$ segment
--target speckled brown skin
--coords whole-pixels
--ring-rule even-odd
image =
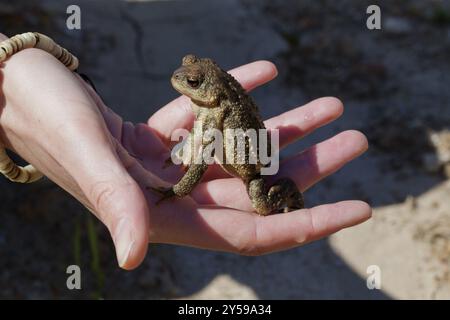
[[[224,71],[211,60],[206,58],[199,59],[193,55],[188,55],[183,58],[181,67],[175,71],[171,79],[173,87],[179,92],[189,97],[192,102],[192,108],[198,122],[201,122],[203,131],[213,128],[223,132],[227,129],[241,129],[245,131],[249,129],[266,129],[259,115],[258,108],[252,99],[232,76]],[[270,188],[266,185],[264,176],[259,173],[262,165],[258,160],[257,164],[248,164],[249,142],[245,146],[246,156],[245,163],[227,163],[226,159],[233,155],[236,160],[236,148],[234,143],[228,146],[224,139],[223,163],[219,163],[225,171],[243,180],[247,187],[247,191],[253,206],[258,214],[265,215],[277,212],[286,212],[304,207],[303,196],[293,181],[288,178],[283,178],[276,181]],[[174,196],[182,197],[188,195],[200,181],[207,168],[206,163],[196,164],[192,162],[189,166],[187,171],[180,181],[169,189],[150,188],[163,194],[162,200]],[[214,140],[203,139],[202,144],[204,148]],[[189,139],[194,140],[193,131],[187,139]],[[270,143],[267,149],[270,150]]]

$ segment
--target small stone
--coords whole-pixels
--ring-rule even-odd
[[[414,196],[410,195],[409,194],[405,200],[405,204],[407,208],[411,211],[417,209],[417,200]]]

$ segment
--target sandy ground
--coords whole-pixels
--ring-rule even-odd
[[[247,257],[165,245],[152,245],[145,263],[136,271],[126,272],[117,268],[111,242],[105,229],[98,221],[88,220],[86,211],[50,181],[28,186],[17,186],[1,180],[0,225],[0,298],[205,298],[283,299],[287,298],[362,299],[450,299],[450,184],[440,171],[431,172],[427,160],[437,154],[428,138],[429,129],[440,131],[449,127],[450,41],[450,9],[436,1],[382,1],[383,30],[370,32],[365,26],[367,1],[325,1],[300,4],[296,1],[54,1],[44,0],[37,5],[27,1],[17,1],[12,4],[0,4],[0,30],[8,35],[31,30],[48,33],[80,57],[83,71],[91,76],[108,105],[130,121],[143,122],[157,109],[176,96],[167,79],[183,55],[190,52],[214,58],[226,69],[257,59],[269,59],[279,66],[279,77],[253,94],[266,118],[321,96],[334,95],[342,99],[347,107],[341,119],[290,147],[287,156],[343,130],[354,128],[361,130],[369,137],[371,148],[368,153],[306,192],[309,205],[349,199],[364,199],[374,206],[373,220],[304,247],[261,257]],[[71,292],[65,288],[65,267],[79,261],[83,271],[83,291]],[[65,30],[66,5],[75,3],[82,8],[82,32]],[[367,268],[375,264],[381,269],[381,290],[369,290],[366,284]],[[100,261],[95,265],[87,233],[89,223],[93,223],[97,235]]]

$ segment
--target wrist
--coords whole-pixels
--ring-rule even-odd
[[[36,103],[33,98],[33,91],[36,90],[36,81],[40,77],[36,77],[33,71],[33,65],[39,65],[44,59],[48,59],[50,55],[38,49],[30,48],[19,52],[10,57],[0,65],[0,144],[11,148],[10,137],[24,137],[23,134],[27,132],[29,128],[29,114],[32,113]]]

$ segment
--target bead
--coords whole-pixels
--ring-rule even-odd
[[[2,62],[6,60],[7,59],[7,55],[5,51],[0,47],[0,62]]]

